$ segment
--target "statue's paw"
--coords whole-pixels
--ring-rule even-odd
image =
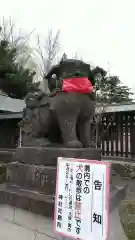
[[[52,143],[46,138],[45,137],[43,144],[46,148],[47,147],[52,146]]]
[[[83,148],[83,145],[80,141],[76,140],[71,140],[73,141],[69,141],[66,145],[66,147],[71,148]]]
[[[94,143],[92,142],[91,144],[87,145],[87,148],[96,148],[96,143]]]
[[[84,148],[92,148],[93,147],[92,144],[84,144],[84,146],[83,144]]]

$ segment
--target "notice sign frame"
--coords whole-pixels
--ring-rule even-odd
[[[55,233],[67,238],[86,240],[108,240],[109,216],[109,210],[110,188],[110,164],[106,162],[100,161],[83,159],[67,158],[59,157],[57,163],[56,190],[55,200],[54,219],[54,229]]]

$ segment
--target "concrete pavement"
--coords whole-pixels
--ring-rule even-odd
[[[0,239],[3,240],[34,240],[43,240],[60,239],[60,237],[56,236],[53,232],[51,219],[36,215],[26,211],[19,209],[15,209],[9,206],[5,205],[0,205]],[[127,239],[124,234],[119,219],[118,210],[116,209],[111,213],[110,218],[110,223],[109,240],[127,240]]]
[[[120,221],[117,207],[110,215],[110,227],[109,236],[109,240],[127,240],[127,239],[123,231]]]

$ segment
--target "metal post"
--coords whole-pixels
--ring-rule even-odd
[[[19,132],[19,137],[18,146],[21,147],[22,147],[22,127],[20,127]]]

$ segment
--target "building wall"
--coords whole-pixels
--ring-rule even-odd
[[[18,142],[19,134],[19,129],[18,124],[20,120],[21,119],[0,119],[0,148],[16,148]]]

